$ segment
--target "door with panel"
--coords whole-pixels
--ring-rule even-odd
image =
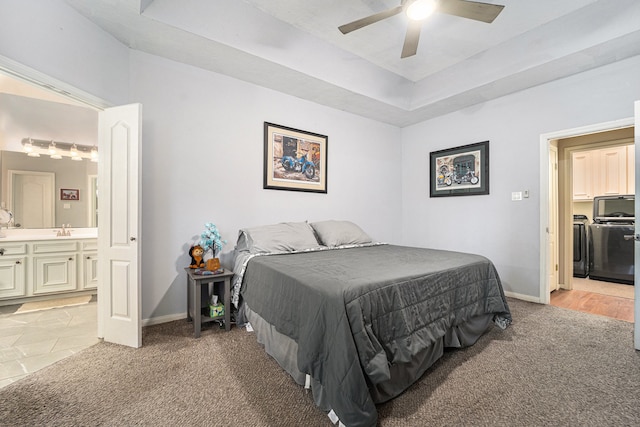
[[[106,109],[99,115],[99,134],[100,154],[98,168],[100,195],[100,213],[98,217],[98,275],[99,279],[98,292],[99,315],[98,324],[98,332],[106,341],[138,348],[142,345],[140,272],[139,268],[140,260],[139,234],[140,226],[140,210],[139,201],[141,120],[141,104],[133,104]]]

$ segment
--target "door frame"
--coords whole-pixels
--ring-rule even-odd
[[[103,111],[114,106],[110,103],[87,92],[81,90],[64,82],[22,64],[4,56],[0,55],[0,72],[48,91],[75,101],[97,111]],[[104,337],[103,327],[105,318],[108,314],[101,309],[101,305],[98,303],[98,329],[97,334],[99,338]],[[103,286],[98,286],[98,299],[102,298],[106,298],[109,293]],[[109,223],[102,231],[107,235],[111,233],[111,227]],[[102,256],[100,249],[98,247],[98,257]],[[140,282],[136,286],[141,287]],[[137,269],[140,270],[140,264]]]
[[[549,225],[546,230],[549,237],[548,242],[550,260],[549,279],[556,283],[549,283],[550,291],[552,286],[554,291],[559,289],[560,282],[558,266],[560,262],[559,257],[559,242],[560,238],[559,225],[559,201],[558,176],[559,172],[558,163],[558,155],[559,151],[556,143],[550,143],[549,150],[549,168],[552,164],[554,168],[549,170],[549,215],[548,217]],[[554,269],[555,273],[551,274]]]
[[[98,226],[96,218],[98,208],[97,205],[97,186],[98,174],[92,174],[87,176],[87,186],[88,190],[89,206],[87,214],[87,224],[91,227],[97,227]]]
[[[551,267],[549,264],[548,233],[550,209],[550,200],[549,187],[551,177],[549,167],[550,149],[551,141],[561,139],[614,130],[634,126],[635,122],[634,117],[628,118],[558,131],[542,134],[540,136],[540,155],[539,159],[540,169],[540,231],[539,236],[540,246],[540,277],[539,302],[545,304],[550,304],[550,295],[549,272]],[[638,165],[636,165],[636,172],[638,169]]]

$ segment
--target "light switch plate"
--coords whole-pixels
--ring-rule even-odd
[[[518,201],[522,200],[522,192],[512,192],[512,201]]]

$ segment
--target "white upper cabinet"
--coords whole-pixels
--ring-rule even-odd
[[[606,196],[627,194],[627,155],[626,146],[620,146],[597,150],[597,163],[596,165],[594,185],[595,196]]]
[[[573,182],[573,200],[591,200],[597,196],[603,196],[620,195],[634,193],[634,160],[633,145],[628,146],[618,146],[586,151],[572,152]]]
[[[573,181],[573,200],[589,200],[593,199],[593,185],[594,181],[593,176],[593,151],[580,151],[572,153]]]

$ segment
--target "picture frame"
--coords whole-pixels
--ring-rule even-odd
[[[79,197],[79,190],[77,189],[61,189],[60,192],[60,200],[76,201],[80,200]]]
[[[267,189],[327,193],[327,172],[328,136],[267,122],[264,122],[264,171],[263,188]]]
[[[430,197],[466,196],[475,195],[489,195],[489,140],[477,143],[431,152],[430,157]]]

